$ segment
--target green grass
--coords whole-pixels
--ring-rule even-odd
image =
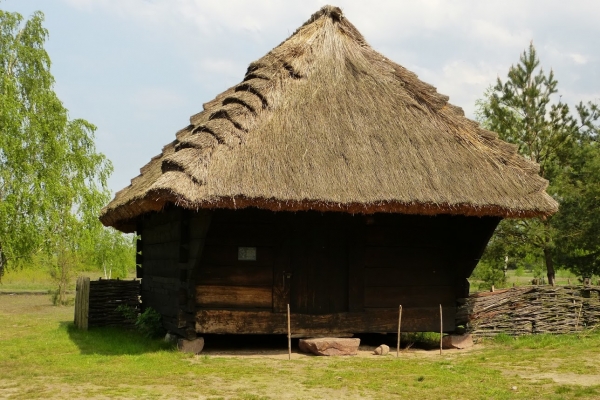
[[[496,286],[497,289],[502,288],[507,288],[515,286],[524,286],[531,285],[531,283],[534,278],[532,271],[522,270],[507,270],[507,276],[506,283],[500,286]],[[556,285],[563,286],[571,284],[572,285],[580,285],[577,275],[567,270],[558,270],[556,273]],[[469,280],[471,284],[471,293],[480,291],[480,282],[472,277]],[[597,278],[593,278],[593,284],[597,283]],[[545,277],[547,284],[547,278]]]
[[[15,270],[8,270],[2,278],[0,286],[0,291],[13,291],[17,292],[22,291],[47,291],[54,287],[55,285],[48,271],[40,269],[19,269]]]
[[[398,359],[395,354],[385,357],[372,356],[331,358],[294,355],[292,361],[279,357],[218,356],[208,355],[193,356],[180,353],[164,342],[146,339],[134,332],[111,329],[95,329],[85,332],[75,330],[72,325],[73,309],[69,307],[53,307],[46,296],[0,295],[0,398],[30,399],[41,398],[151,398],[264,399],[344,398],[463,399],[543,399],[600,398],[600,334],[594,332],[577,335],[528,337],[517,339],[501,337],[485,342],[482,348],[470,351],[445,352],[441,357],[436,351],[403,351]],[[207,342],[206,348],[209,353],[211,344]]]
[[[46,292],[56,289],[57,284],[52,278],[47,270],[42,268],[24,268],[6,271],[0,283],[0,293],[13,292]],[[98,271],[81,271],[74,273],[74,276],[86,276],[92,279],[97,279],[104,276],[102,272]],[[75,290],[76,279],[74,277],[71,281],[69,288],[70,292]],[[133,273],[125,279],[131,279],[135,278],[135,273]]]

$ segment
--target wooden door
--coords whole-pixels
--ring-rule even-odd
[[[292,312],[307,314],[327,314],[348,311],[348,236],[347,221],[339,216],[332,216],[328,214],[317,214],[298,219],[294,225],[290,249],[290,256],[291,276],[289,280],[290,290],[290,305]]]

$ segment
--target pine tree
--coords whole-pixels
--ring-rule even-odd
[[[478,118],[485,128],[497,132],[503,140],[517,145],[520,154],[539,165],[541,176],[551,182],[547,190],[559,203],[573,195],[572,190],[573,171],[579,171],[583,166],[573,162],[586,146],[591,146],[597,139],[599,113],[596,104],[578,104],[575,116],[558,95],[557,81],[552,70],[547,75],[542,68],[532,43],[529,48],[521,54],[519,63],[510,67],[505,83],[498,77],[497,84],[487,91],[483,100],[477,102]],[[555,284],[555,264],[557,257],[556,244],[575,232],[565,230],[568,225],[560,222],[562,210],[557,215],[547,218],[528,220],[504,220],[500,226],[498,233],[492,241],[492,246],[502,246],[504,253],[523,258],[524,254],[536,253],[544,261],[549,284]],[[578,217],[585,218],[590,216],[581,213]]]

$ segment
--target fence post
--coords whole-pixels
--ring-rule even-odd
[[[439,307],[440,323],[440,355],[442,355],[443,339],[443,321],[442,310],[442,306],[440,303]],[[493,289],[493,286],[492,287]]]
[[[77,279],[76,290],[75,309],[74,322],[76,329],[88,330],[89,301],[90,287],[90,278],[81,276]]]
[[[400,346],[401,338],[401,325],[402,309],[402,305],[399,305],[399,312],[398,327],[397,346],[397,357],[399,357]]]
[[[291,327],[290,310],[290,306],[288,302],[287,307],[287,318],[288,338],[288,359],[291,360]]]

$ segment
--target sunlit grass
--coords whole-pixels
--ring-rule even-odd
[[[202,355],[196,356],[179,353],[171,345],[159,340],[149,340],[132,331],[104,328],[86,332],[75,330],[71,324],[73,308],[51,306],[46,296],[0,296],[0,398],[122,398],[198,398],[253,399],[308,398],[499,399],[547,399],[600,398],[600,384],[586,385],[558,383],[547,377],[535,377],[539,373],[578,374],[584,378],[592,374],[598,374],[600,366],[600,335],[596,333],[558,336],[544,335],[519,338],[501,337],[483,342],[485,347],[467,352],[446,352],[441,356],[436,352],[405,350],[398,359],[395,354],[385,357],[297,357],[290,361],[278,358],[223,357]],[[438,338],[435,334],[413,335],[413,341],[433,342]]]
[[[514,286],[518,287],[531,285],[534,278],[534,274],[533,271],[523,269],[517,270],[512,269],[507,271],[506,277],[506,281],[504,284],[496,286],[496,289],[509,288]],[[566,269],[556,270],[556,285],[560,286],[573,285],[580,285],[581,283],[577,275]],[[484,289],[480,288],[482,282],[472,277],[468,279],[471,285],[471,293],[473,293]],[[593,282],[596,283],[597,279],[593,279]],[[484,284],[483,287],[487,287]]]
[[[57,283],[50,275],[49,269],[41,268],[33,268],[11,269],[5,272],[0,284],[0,292],[46,292],[56,289]],[[76,276],[86,276],[95,279],[104,278],[103,272],[97,271],[74,271],[68,290],[72,291],[75,290],[76,280]],[[136,274],[132,273],[125,279],[134,279]]]
[[[2,278],[0,286],[0,290],[7,291],[46,291],[53,287],[54,283],[48,271],[43,269],[16,269],[7,271]]]

